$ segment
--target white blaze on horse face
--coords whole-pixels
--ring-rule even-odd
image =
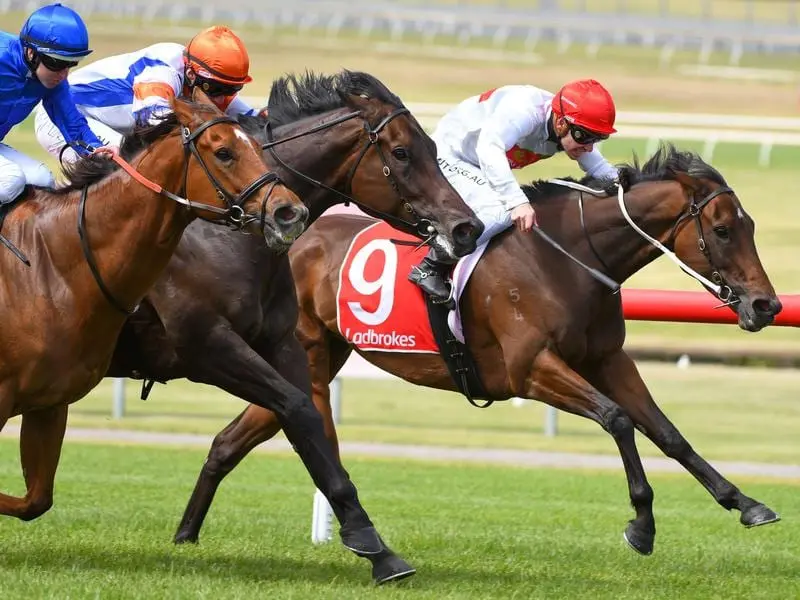
[[[738,208],[737,206],[737,217],[741,220],[745,219],[744,218],[744,213],[740,205]]]
[[[237,138],[238,138],[247,144],[252,149],[252,144],[251,140],[243,130],[236,128],[234,132]],[[255,153],[255,149],[254,150]]]

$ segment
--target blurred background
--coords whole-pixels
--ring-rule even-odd
[[[344,461],[384,537],[421,570],[409,585],[379,590],[385,598],[667,598],[800,598],[799,470],[800,408],[800,336],[796,329],[776,327],[751,335],[734,326],[629,322],[627,343],[655,399],[696,450],[736,483],[784,516],[780,524],[746,531],[674,462],[668,460],[637,431],[637,442],[656,493],[659,539],[655,558],[642,559],[623,547],[620,533],[632,515],[624,476],[612,438],[593,423],[561,413],[556,421],[535,401],[510,401],[476,411],[459,394],[419,388],[379,372],[352,358],[336,381],[341,402],[339,433]],[[361,70],[382,79],[429,129],[452,104],[504,84],[530,84],[554,91],[570,80],[592,77],[609,87],[617,102],[619,134],[601,146],[612,163],[647,158],[662,139],[696,151],[721,172],[757,223],[756,241],[762,261],[779,294],[800,293],[800,199],[797,192],[800,151],[798,2],[769,0],[225,0],[74,0],[65,2],[87,17],[95,59],[165,41],[184,43],[208,24],[228,24],[247,42],[254,81],[243,92],[254,105],[264,105],[273,79],[287,72]],[[181,381],[155,386],[146,403],[138,400],[140,382],[106,380],[72,408],[52,512],[32,524],[0,519],[0,587],[4,598],[253,598],[257,597],[361,599],[368,596],[366,565],[333,544],[316,548],[308,540],[313,484],[283,440],[249,456],[221,487],[198,548],[171,547],[170,540],[213,436],[242,410],[245,403],[214,388]],[[0,437],[0,490],[25,494],[18,459],[19,419],[12,419]],[[626,287],[701,291],[698,285],[663,258],[636,275]],[[577,165],[562,155],[517,172],[520,181],[580,174]],[[41,2],[0,0],[0,26],[13,33]],[[35,142],[31,120],[14,129],[5,142],[56,167]]]
[[[217,22],[232,26],[248,44],[254,81],[243,92],[256,106],[265,104],[272,80],[285,72],[363,70],[380,78],[430,128],[447,108],[467,97],[504,84],[528,83],[553,91],[572,79],[591,77],[605,83],[617,100],[619,133],[601,149],[613,163],[648,157],[661,139],[698,151],[722,173],[757,222],[757,243],[763,262],[779,293],[800,292],[800,202],[797,197],[800,151],[798,2],[764,0],[433,0],[311,1],[229,0],[218,7],[202,0],[181,2],[89,0],[69,2],[88,20],[95,59],[162,41],[186,42],[201,28]],[[791,364],[800,353],[800,337],[794,328],[774,328],[752,335],[734,326],[630,322],[628,347],[651,359],[639,363],[656,398],[681,429],[712,458],[796,463],[796,440],[800,431],[800,411],[796,398],[800,376],[796,370],[769,368],[770,363]],[[342,440],[563,450],[616,453],[612,440],[593,424],[567,416],[560,418],[557,437],[544,436],[544,408],[535,402],[506,403],[478,412],[455,394],[417,388],[379,375],[354,359],[345,369],[340,436]],[[138,401],[138,382],[128,382],[124,418],[111,418],[112,381],[106,381],[71,410],[71,426],[214,433],[244,406],[216,389],[179,382],[156,387],[147,403]],[[635,276],[627,287],[698,290],[697,284],[663,259]],[[579,174],[576,165],[562,156],[518,172],[520,181]],[[41,3],[0,0],[0,22],[6,31],[17,31],[26,15]],[[6,139],[12,146],[46,160],[27,121]],[[718,363],[726,362],[749,363],[747,369]],[[643,453],[658,453],[644,441]]]

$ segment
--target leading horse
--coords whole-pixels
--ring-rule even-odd
[[[275,413],[318,488],[327,496],[342,526],[341,535],[345,546],[372,561],[374,581],[381,583],[413,574],[413,569],[388,549],[375,531],[324,431],[322,420],[310,400],[311,385],[305,351],[295,337],[298,309],[288,257],[270,252],[258,238],[233,235],[198,222],[187,230],[164,274],[125,325],[108,375],[135,377],[164,382],[178,378],[210,384]],[[282,179],[303,197],[312,221],[335,202],[353,202],[455,256],[471,253],[483,227],[440,172],[433,142],[401,102],[379,80],[365,73],[345,71],[335,75],[286,76],[274,82],[269,101],[269,119],[243,119],[243,125],[264,144],[264,158],[275,163]],[[204,514],[186,512],[183,523],[202,520]],[[197,541],[197,537],[178,534],[175,542]],[[206,462],[205,469],[216,471],[217,462]]]
[[[0,254],[0,298],[7,317],[0,324],[0,430],[11,416],[21,415],[20,454],[27,491],[23,498],[0,494],[0,514],[31,521],[52,507],[55,475],[63,441],[69,405],[86,395],[104,376],[125,319],[162,272],[187,225],[198,216],[243,228],[283,251],[303,229],[306,211],[299,199],[265,168],[257,145],[232,118],[224,116],[199,89],[194,96],[195,101],[175,100],[173,115],[161,124],[125,141],[122,151],[146,186],[109,161],[95,157],[76,164],[72,174],[72,185],[59,191],[31,187],[4,219],[5,237],[30,261],[27,265],[5,249]]]
[[[748,527],[778,521],[778,515],[761,503],[745,495],[701,457],[656,405],[633,361],[624,350],[625,327],[620,298],[539,237],[514,230],[501,234],[491,242],[468,283],[460,304],[466,344],[474,357],[489,399],[499,400],[517,396],[540,401],[595,421],[614,438],[621,455],[636,516],[626,527],[625,538],[641,554],[651,554],[656,536],[652,489],[647,480],[634,440],[634,426],[696,477],[722,507],[741,511],[741,523]],[[695,154],[664,145],[641,169],[637,162],[620,168],[620,179],[633,185],[623,197],[584,198],[584,193],[550,183],[522,187],[536,208],[540,226],[575,256],[621,283],[661,255],[653,240],[674,251],[690,268],[720,285],[729,306],[738,313],[740,327],[754,332],[770,324],[782,307],[756,253],[754,223],[720,173]],[[308,353],[316,405],[323,416],[330,440],[339,447],[330,408],[329,384],[353,350],[338,328],[336,296],[343,259],[355,235],[374,222],[363,217],[339,215],[322,217],[290,251],[301,311],[297,334]],[[281,426],[273,414],[251,405],[216,437],[201,473],[186,512],[205,515],[223,476],[231,471],[251,449],[276,434]],[[443,359],[435,354],[359,351],[369,362],[412,383],[448,390],[457,390]],[[179,535],[197,537],[200,521],[183,522]]]

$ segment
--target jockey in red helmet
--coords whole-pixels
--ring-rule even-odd
[[[511,171],[563,152],[577,163],[586,174],[597,179],[616,180],[618,171],[601,155],[595,144],[614,134],[615,106],[611,95],[598,81],[587,79],[568,83],[555,94],[529,85],[510,85],[491,90],[463,101],[442,118],[432,136],[437,144],[439,164],[446,177],[486,227],[477,244],[482,244],[514,223],[523,231],[529,231],[536,223],[535,212]],[[445,277],[452,261],[432,248],[420,263],[413,268],[408,278],[439,302],[446,302],[451,294]]]

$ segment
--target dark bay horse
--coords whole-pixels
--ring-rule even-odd
[[[71,174],[72,186],[59,190],[29,188],[5,219],[3,233],[30,261],[29,267],[5,249],[0,253],[0,298],[7,316],[0,324],[0,430],[11,416],[22,415],[20,442],[21,463],[27,489],[24,498],[0,494],[0,514],[31,521],[52,507],[54,480],[66,426],[69,405],[86,395],[104,376],[127,314],[142,298],[165,267],[187,225],[198,216],[240,226],[276,247],[285,248],[302,230],[306,211],[298,197],[267,171],[255,141],[244,133],[236,121],[222,114],[198,88],[193,101],[175,100],[173,115],[160,124],[124,141],[122,153],[159,193],[132,178],[110,161],[93,157],[76,164]]]
[[[699,456],[654,402],[634,363],[623,348],[625,329],[620,298],[535,236],[513,230],[494,238],[465,288],[460,304],[466,339],[491,400],[517,396],[540,401],[595,421],[613,437],[621,454],[636,515],[625,530],[625,538],[638,553],[651,554],[655,537],[653,495],[635,446],[634,426],[652,440],[664,453],[680,462],[713,496],[722,507],[741,511],[741,523],[748,527],[778,521],[778,516],[763,504],[746,496]],[[640,169],[638,163],[621,167],[621,177],[632,184],[623,201],[634,221],[645,232],[670,248],[690,267],[732,289],[731,305],[738,313],[741,327],[754,332],[770,324],[782,307],[756,253],[753,222],[720,174],[695,154],[664,146]],[[339,273],[346,250],[356,234],[375,221],[361,216],[323,216],[290,250],[301,312],[297,333],[309,356],[315,403],[324,418],[329,439],[339,447],[331,413],[328,384],[342,367],[352,349],[338,331],[336,295]],[[575,255],[621,283],[661,254],[623,218],[617,197],[594,198],[549,182],[523,188],[535,206],[541,227]],[[252,405],[217,436],[207,458],[216,469],[201,471],[196,490],[186,511],[205,515],[218,483],[252,448],[276,434],[281,425],[272,413]],[[359,353],[382,369],[415,384],[450,390],[457,390],[440,355],[371,351]],[[200,522],[184,523],[183,535],[197,536]]]
[[[143,378],[164,382],[178,377],[213,385],[274,413],[318,488],[327,496],[342,527],[340,532],[345,546],[372,561],[375,581],[380,583],[412,574],[414,570],[384,545],[357,499],[356,491],[325,434],[322,420],[311,401],[311,385],[305,351],[295,337],[298,307],[288,256],[270,252],[259,238],[240,236],[197,222],[188,228],[166,270],[123,329],[108,375]],[[395,95],[369,74],[345,71],[333,76],[309,74],[303,77],[288,76],[275,81],[269,100],[269,120],[244,119],[245,128],[266,144],[265,159],[278,163],[277,172],[304,199],[312,221],[333,204],[349,200],[413,233],[419,233],[450,254],[461,256],[472,251],[483,227],[443,176],[436,160],[435,145]],[[187,510],[175,542],[197,541],[197,536],[184,534],[206,515]],[[220,463],[207,460],[203,470],[216,474]]]

